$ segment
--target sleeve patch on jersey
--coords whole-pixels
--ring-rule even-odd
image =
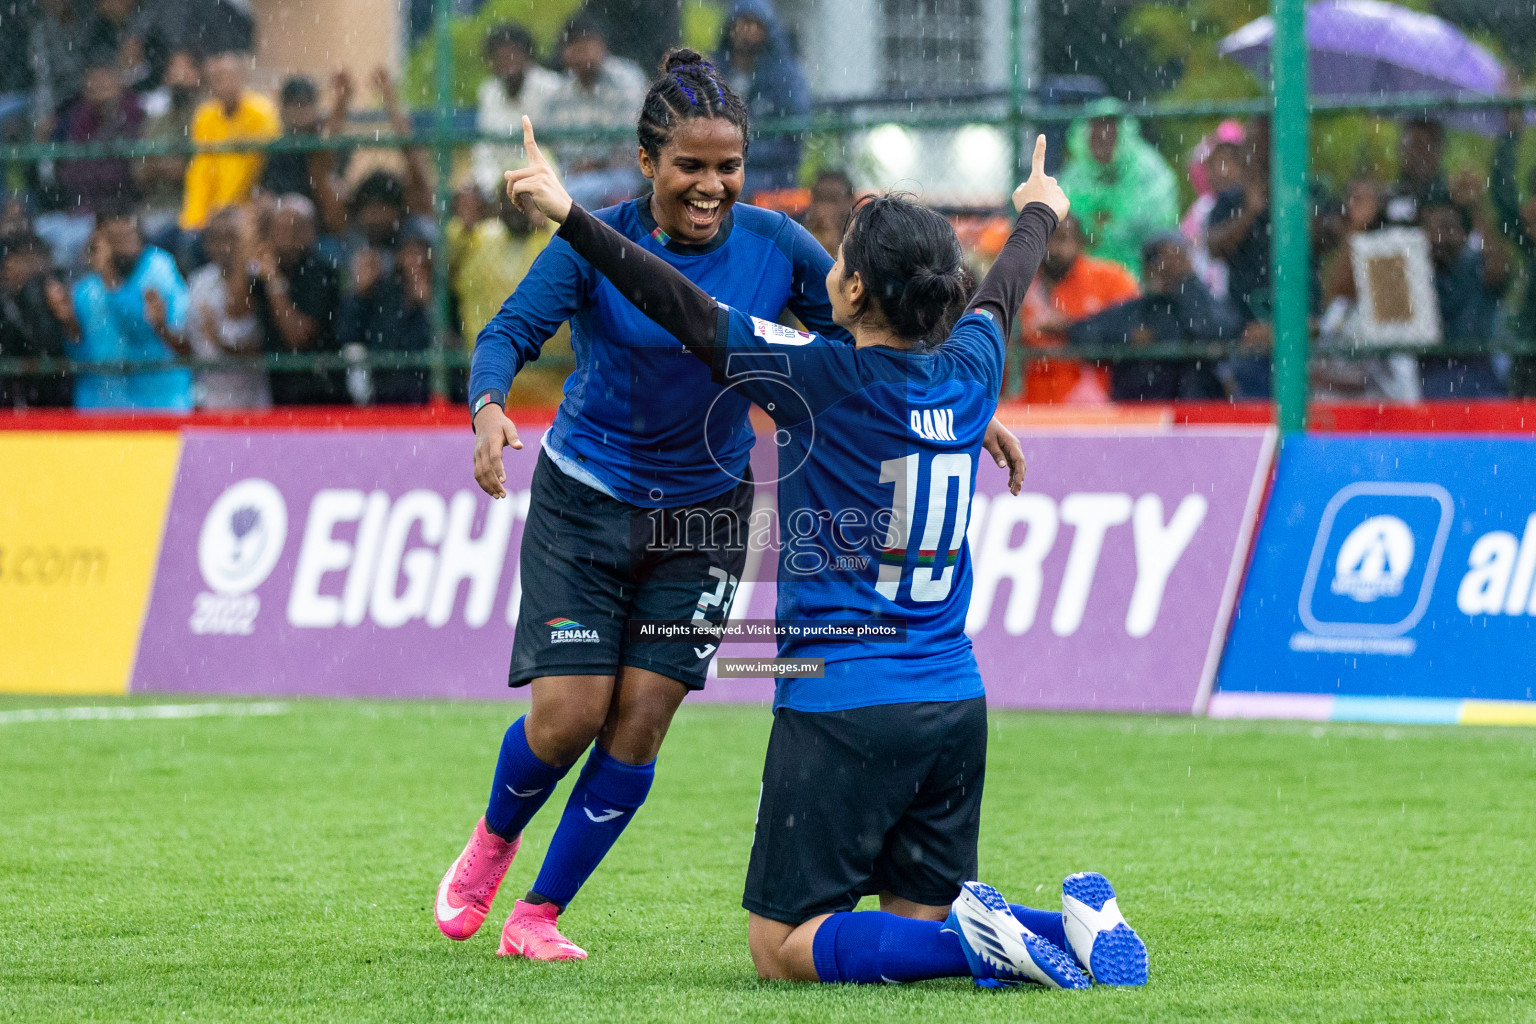
[[[971,314],[978,314],[985,317],[989,320],[995,322],[995,316],[988,310],[981,307],[976,307],[971,310]]]
[[[754,326],[754,334],[765,339],[770,344],[801,346],[809,344],[815,339],[813,334],[796,330],[783,325],[752,316],[750,318]]]

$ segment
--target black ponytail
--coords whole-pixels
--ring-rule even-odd
[[[845,275],[858,272],[867,291],[862,316],[872,301],[891,330],[901,339],[929,343],[943,340],[970,291],[958,237],[946,218],[900,194],[884,194],[865,200],[854,211],[841,244]]]
[[[652,84],[646,96],[637,126],[638,143],[653,160],[658,159],[661,150],[670,140],[674,129],[680,121],[692,118],[721,118],[735,125],[741,131],[745,153],[749,129],[748,113],[745,105],[712,64],[696,51],[688,48],[673,48],[663,59],[659,78]]]

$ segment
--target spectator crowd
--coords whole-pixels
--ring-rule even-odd
[[[438,261],[447,261],[449,333],[468,349],[552,235],[550,226],[504,199],[501,172],[521,163],[521,117],[555,130],[551,149],[577,202],[596,208],[643,192],[632,130],[649,82],[648,69],[610,46],[610,22],[589,5],[570,18],[545,54],[524,25],[503,23],[486,34],[474,121],[482,137],[455,178],[445,235],[434,215],[433,172],[423,147],[387,152],[350,133],[362,99],[378,105],[398,139],[414,134],[394,78],[381,68],[365,84],[340,71],[324,82],[292,75],[270,96],[251,87],[253,27],[244,5],[222,0],[39,0],[5,15],[0,36],[0,138],[11,141],[222,146],[210,152],[56,158],[10,164],[0,197],[0,356],[95,363],[72,376],[50,371],[0,375],[0,407],[182,410],[430,401]],[[1054,238],[1019,319],[1008,395],[1049,404],[1263,398],[1270,394],[1270,209],[1267,120],[1225,121],[1194,146],[1182,177],[1116,100],[1098,100],[1070,130],[1060,180],[1074,207]],[[1536,360],[1474,351],[1479,342],[1536,337],[1536,189],[1517,185],[1523,117],[1512,113],[1486,170],[1448,172],[1443,125],[1428,118],[1402,124],[1395,180],[1358,179],[1312,193],[1314,392],[1318,396],[1403,401],[1536,395]],[[1436,337],[1467,345],[1452,354],[1358,356],[1365,306],[1355,247],[1385,230],[1421,240],[1437,308]],[[811,96],[792,39],[768,0],[738,0],[728,8],[714,59],[758,120],[809,113]],[[832,253],[859,192],[845,169],[821,165],[801,191],[806,154],[797,135],[753,139],[743,198],[789,206]],[[1148,345],[1220,343],[1217,358],[1163,358]],[[1115,360],[1080,359],[1078,346],[1125,349]],[[985,231],[974,255],[979,268],[989,255]]]
[[[1020,343],[1029,365],[1014,387],[1029,401],[1070,402],[1268,398],[1270,394],[1271,307],[1270,142],[1267,118],[1223,122],[1193,148],[1187,182],[1195,198],[1180,218],[1176,205],[1179,182],[1172,168],[1113,100],[1099,102],[1069,133],[1070,154],[1059,176],[1074,209],[1054,240],[1021,315]],[[1536,340],[1536,177],[1522,198],[1516,165],[1525,116],[1511,112],[1487,170],[1447,170],[1444,125],[1431,118],[1413,118],[1399,126],[1398,175],[1390,182],[1359,175],[1334,192],[1314,182],[1310,199],[1312,250],[1310,304],[1314,351],[1310,383],[1313,397],[1403,402],[1536,396],[1532,359],[1492,353],[1490,342]],[[1435,315],[1419,336],[1402,340],[1426,345],[1426,354],[1372,354],[1363,321],[1375,309],[1356,280],[1357,244],[1375,236],[1411,255],[1417,241],[1427,257],[1422,266]],[[1226,355],[1216,359],[1140,359],[1134,350],[1154,343],[1225,343]],[[1097,363],[1073,359],[1073,346],[1126,347],[1121,358]],[[1435,342],[1447,342],[1445,355],[1430,350]]]

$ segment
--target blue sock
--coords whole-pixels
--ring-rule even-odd
[[[1033,933],[1051,942],[1064,951],[1068,952],[1062,913],[1035,909],[1015,904],[1010,904],[1010,909],[1016,919]]]
[[[655,775],[655,761],[636,766],[617,760],[595,743],[564,811],[531,892],[561,907],[567,906],[617,840],[647,795]]]
[[[569,772],[569,766],[558,768],[548,765],[536,756],[527,743],[524,724],[526,716],[518,719],[507,729],[498,760],[485,818],[487,829],[507,840],[515,838],[548,799],[557,784]]]
[[[906,982],[947,977],[971,977],[971,971],[956,934],[944,931],[942,922],[915,920],[877,911],[835,913],[821,924],[813,938],[813,961],[821,982],[873,984],[885,982]]]

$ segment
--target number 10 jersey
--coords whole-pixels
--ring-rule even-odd
[[[983,696],[983,686],[964,627],[972,586],[966,533],[983,437],[996,408],[1004,361],[1005,337],[991,310],[973,309],[961,318],[943,345],[918,350],[854,346],[779,326],[722,305],[713,357],[715,380],[753,401],[774,417],[779,464],[778,621],[804,633],[780,638],[780,657],[825,659],[824,679],[779,679],[774,706],[817,712],[905,702],[960,700]],[[814,635],[817,626],[831,622],[867,623],[876,619],[906,624],[900,635],[828,639]]]

